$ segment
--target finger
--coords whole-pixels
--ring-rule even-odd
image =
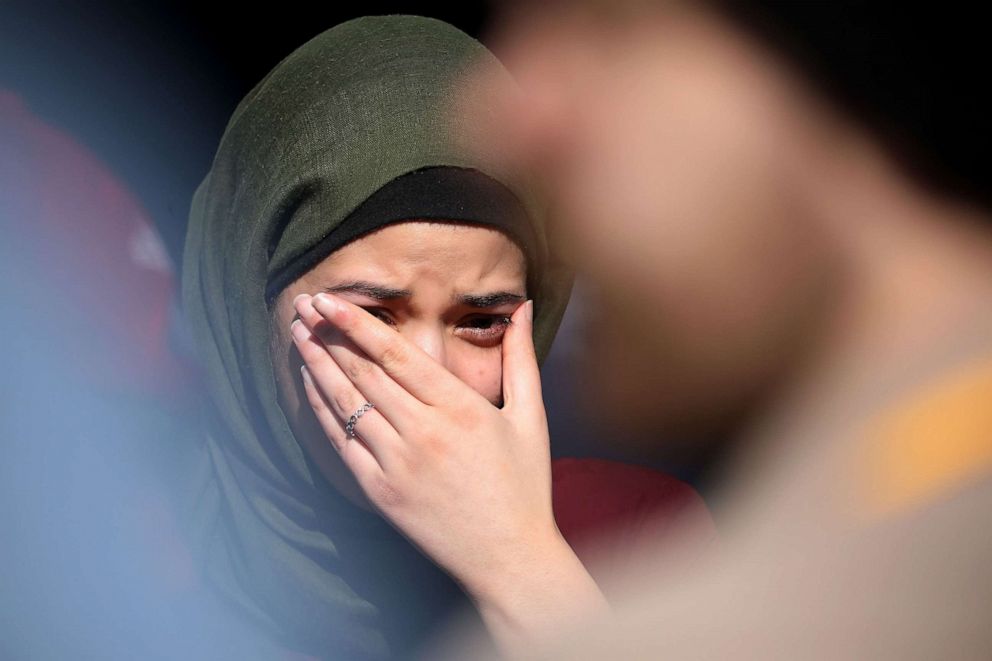
[[[504,410],[515,415],[544,416],[540,374],[533,342],[533,301],[528,301],[515,310],[503,339],[502,352]]]
[[[334,361],[358,390],[369,401],[373,402],[380,414],[384,416],[401,436],[414,419],[417,406],[422,406],[421,402],[405,390],[372,361],[349,339],[325,320],[313,306],[311,297],[302,295],[294,299],[294,305],[301,319],[322,342]]]
[[[367,444],[357,438],[348,438],[336,415],[332,412],[329,402],[314,381],[306,365],[302,365],[301,372],[305,393],[309,403],[326,435],[346,466],[362,485],[383,473],[382,466]]]
[[[335,419],[321,421],[332,442],[336,439],[342,452],[348,440],[345,428],[351,418],[368,400],[345,375],[328,353],[321,340],[311,333],[301,321],[297,320],[291,326],[294,341],[312,379]],[[373,453],[381,466],[386,469],[390,461],[390,448],[396,448],[399,436],[387,419],[376,410],[372,409],[364,413],[355,429]]]
[[[392,426],[401,438],[408,434],[415,426],[418,419],[416,408],[426,408],[425,404],[406,391],[341,333],[335,330],[330,333],[325,343],[328,352],[341,371],[368,400],[374,402],[377,410]]]
[[[410,394],[423,403],[434,406],[447,403],[464,388],[463,384],[452,374],[419,348],[405,339],[401,335],[361,308],[330,294],[322,293],[311,298],[312,306],[330,323],[352,341],[365,356],[381,368],[389,377]]]

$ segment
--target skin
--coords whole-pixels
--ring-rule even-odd
[[[279,294],[272,311],[271,352],[281,406],[294,433],[331,483],[355,503],[369,507],[368,501],[331,446],[307,402],[300,374],[302,360],[293,344],[290,323],[299,316],[292,302],[299,295],[331,291],[379,317],[490,402],[497,405],[501,398],[501,341],[510,315],[526,298],[526,264],[521,250],[500,231],[476,226],[420,222],[392,224],[342,247]],[[459,300],[474,295],[475,301]]]
[[[525,261],[519,249],[499,231],[473,226],[412,222],[389,226],[340,249],[280,295],[275,304],[272,349],[281,404],[297,436],[330,482],[348,496],[371,505],[466,589],[498,643],[510,656],[526,651],[535,632],[546,632],[577,613],[605,607],[602,595],[557,528],[552,511],[549,438],[532,335],[533,302],[524,303]],[[348,418],[368,400],[376,405],[358,421],[355,437],[344,433]]]

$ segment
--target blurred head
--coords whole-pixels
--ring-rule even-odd
[[[588,378],[590,406],[617,424],[675,431],[682,425],[715,428],[743,414],[789,370],[830,297],[838,267],[833,250],[797,192],[818,151],[836,137],[834,120],[773,56],[714,16],[692,10],[675,9],[609,22],[594,14],[530,25],[505,37],[505,58],[525,89],[517,104],[509,103],[512,151],[546,184],[554,201],[553,216],[573,242],[576,263],[592,277],[600,294],[585,358],[595,378]]]
[[[970,100],[955,104],[981,59],[956,58],[960,45],[937,53],[921,35],[940,29],[931,7],[914,21],[904,12],[876,11],[840,3],[647,3],[635,1],[527,7],[506,21],[496,47],[526,93],[507,97],[502,135],[511,162],[529,167],[553,199],[553,216],[574,244],[575,260],[592,278],[600,294],[586,358],[591,362],[590,407],[615,428],[630,424],[671,433],[725,429],[757,411],[808,362],[851,293],[864,288],[866,266],[902,246],[933,189],[946,183],[922,162],[928,156],[973,182],[987,182],[988,158],[971,159],[987,133]]]
[[[295,296],[330,291],[365,309],[395,329],[496,406],[501,404],[501,340],[514,309],[527,299],[525,256],[517,244],[501,231],[488,227],[444,222],[410,221],[386,226],[341,247],[283,290],[272,305],[271,351],[280,404],[295,435],[331,483],[354,498],[360,492],[322,431],[305,397],[300,376],[301,360],[288,329],[296,314],[292,303]]]

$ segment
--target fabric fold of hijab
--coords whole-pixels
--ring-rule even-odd
[[[310,654],[340,658],[386,658],[399,652],[395,647],[417,638],[444,604],[429,597],[446,578],[379,518],[350,505],[327,484],[294,437],[279,405],[269,350],[270,315],[266,295],[271,280],[314,251],[345,219],[388,183],[426,168],[448,167],[482,172],[514,193],[531,221],[530,247],[539,271],[528,276],[535,304],[535,340],[540,356],[546,353],[568,299],[570,269],[553,255],[539,208],[522,184],[464,147],[460,126],[467,120],[452,113],[460,79],[470,67],[484,67],[510,78],[484,46],[443,21],[409,16],[358,18],[323,32],[285,58],[240,103],[226,128],[211,168],[193,198],[184,257],[183,296],[185,311],[202,361],[208,393],[207,427],[189,526],[206,576],[225,597],[283,643]]]

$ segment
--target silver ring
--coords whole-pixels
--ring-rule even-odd
[[[355,438],[355,427],[359,419],[366,413],[374,407],[374,404],[370,402],[366,402],[357,410],[350,417],[345,426],[346,433],[349,438]]]

